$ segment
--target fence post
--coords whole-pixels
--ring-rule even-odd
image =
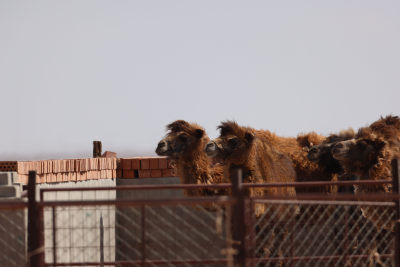
[[[400,267],[400,199],[398,198],[397,198],[394,200],[395,204],[395,244],[394,259],[395,267]],[[391,163],[392,163],[393,187],[393,194],[394,194],[398,195],[400,191],[400,183],[398,159],[393,159]]]
[[[102,151],[102,145],[101,141],[93,141],[93,158],[96,158],[101,157]]]
[[[30,267],[44,267],[44,243],[42,227],[43,221],[43,216],[42,207],[39,207],[36,200],[36,171],[29,171],[28,190],[28,258]]]
[[[242,185],[242,169],[238,168],[231,168],[230,173],[230,178],[232,185],[232,195],[236,202],[235,203],[232,208],[232,238],[234,242],[233,247],[237,252],[234,258],[235,266],[246,267],[246,254],[245,239],[246,233],[245,229],[246,225],[245,218],[245,198],[244,191]]]

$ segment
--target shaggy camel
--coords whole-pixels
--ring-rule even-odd
[[[216,157],[220,160],[224,161],[225,166],[224,179],[229,179],[231,169],[237,167],[243,168],[243,182],[256,183],[294,182],[296,175],[289,157],[277,150],[274,144],[270,142],[269,137],[264,131],[258,131],[252,128],[239,126],[236,122],[228,121],[222,122],[219,127],[220,131],[220,137],[207,144],[206,149],[207,154],[211,157]],[[287,221],[295,216],[298,212],[298,207],[272,205],[256,203],[254,207],[254,211],[257,218],[261,218],[258,225],[258,233],[259,239],[256,252],[270,256],[274,254],[282,256],[282,252],[281,248],[285,246],[284,242],[287,231],[283,222]],[[251,197],[260,197],[268,195],[284,195],[295,196],[296,192],[293,187],[280,187],[276,188],[253,188],[248,191]],[[275,229],[272,231],[265,230],[268,229]]]
[[[229,179],[231,167],[240,167],[243,171],[243,181],[251,183],[294,182],[296,175],[291,162],[287,156],[279,151],[274,143],[270,141],[269,135],[264,131],[260,131],[247,127],[243,127],[232,121],[221,122],[219,127],[220,131],[220,136],[207,144],[206,148],[206,152],[208,156],[217,158],[225,163],[225,169],[224,173],[225,179]],[[259,197],[266,195],[295,195],[295,189],[291,187],[283,187],[279,188],[254,189],[250,190],[250,196]],[[261,215],[264,211],[260,205],[256,211],[256,215]]]
[[[224,180],[223,172],[224,170],[224,166],[220,164],[213,165],[209,157],[205,154],[204,149],[205,144],[210,140],[202,127],[194,123],[189,123],[183,120],[177,120],[167,125],[167,135],[157,144],[156,153],[161,156],[166,156],[174,161],[177,174],[180,179],[182,184],[214,184],[226,182],[230,180]],[[201,195],[227,194],[227,190],[213,190],[206,189],[199,191],[191,191],[185,194],[192,196]]]
[[[345,173],[353,175],[358,179],[363,180],[388,180],[392,179],[391,162],[392,158],[399,157],[400,118],[392,116],[388,116],[375,122],[368,127],[361,128],[358,132],[355,139],[339,142],[333,146],[332,151],[333,157],[338,160],[344,169]],[[389,229],[393,229],[393,222],[390,221],[387,213],[381,212],[376,212],[376,208],[362,208],[363,215],[369,220],[378,228]],[[367,186],[365,185],[355,186],[355,193],[390,193],[392,190],[390,183],[385,185]],[[385,214],[388,216],[381,216]]]
[[[313,132],[300,135],[296,138],[278,136],[266,130],[257,131],[250,128],[246,128],[251,132],[257,132],[259,136],[262,136],[262,140],[279,153],[286,155],[292,160],[296,175],[296,181],[316,181],[325,180],[330,181],[335,178],[326,174],[326,172],[315,163],[311,161],[307,158],[308,150],[311,146],[322,143],[326,138]],[[223,162],[230,150],[229,145],[230,147],[236,138],[229,137],[230,129],[237,129],[241,128],[234,122],[228,121],[222,123],[220,127],[221,131],[221,137],[209,143],[206,149],[208,154]],[[329,188],[299,188],[295,190],[298,192],[335,192],[335,187]],[[274,166],[278,168],[280,166]]]
[[[352,179],[352,177],[343,173],[345,172],[337,159],[333,158],[331,150],[336,143],[343,141],[349,140],[354,138],[355,134],[354,129],[347,129],[349,130],[342,131],[338,134],[332,134],[327,137],[321,144],[312,146],[309,150],[307,156],[310,161],[317,163],[324,173],[324,177],[333,177],[335,176],[338,177],[331,180],[345,180]]]

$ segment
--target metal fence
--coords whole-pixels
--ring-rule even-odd
[[[241,184],[239,172],[232,172],[232,183],[215,186],[185,185],[162,185],[85,188],[65,188],[41,189],[41,201],[35,201],[34,186],[30,185],[28,216],[28,253],[18,249],[18,242],[13,243],[9,257],[4,257],[7,261],[6,266],[24,266],[14,261],[29,258],[31,266],[222,266],[398,266],[399,251],[398,204],[400,195],[396,192],[397,184],[393,185],[394,193],[361,195],[345,194],[301,194],[291,197],[280,196],[259,198],[249,198],[247,192],[250,188],[292,186],[348,186],[352,184],[367,185],[389,183],[393,181],[381,181],[275,184]],[[231,196],[209,197],[183,197],[181,193],[175,197],[152,199],[118,198],[119,192],[147,190],[157,192],[161,190],[208,190],[232,186]],[[0,235],[15,240],[19,239],[10,231],[2,231],[2,222],[9,221],[13,218],[2,211],[0,203]],[[13,209],[7,209],[24,215],[26,204],[20,204]],[[261,214],[254,212],[261,207],[265,211]],[[20,251],[19,256],[11,256]],[[25,232],[24,228],[15,231]],[[393,175],[398,178],[397,171]]]
[[[0,201],[0,266],[20,267],[26,265],[26,234],[25,221],[26,205],[23,201],[15,200],[11,202]]]

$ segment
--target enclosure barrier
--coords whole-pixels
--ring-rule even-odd
[[[399,266],[399,222],[398,163],[394,160],[393,165],[393,194],[354,195],[350,194],[300,194],[295,197],[280,196],[257,198],[249,198],[246,193],[251,188],[291,186],[296,187],[319,186],[348,186],[354,184],[361,186],[374,186],[392,181],[361,181],[278,184],[241,184],[240,171],[232,171],[232,196],[202,197],[184,197],[183,190],[212,190],[231,187],[231,184],[209,185],[162,185],[83,188],[57,188],[41,189],[40,201],[36,201],[35,188],[35,173],[29,173],[28,203],[0,203],[1,216],[8,209],[28,209],[28,249],[26,255],[28,266],[270,266],[286,264],[290,266]],[[105,199],[95,192],[104,191],[108,193],[154,191],[161,196],[157,199]],[[176,190],[177,197],[162,198],[162,190]],[[72,200],[57,200],[57,194],[67,194]],[[254,211],[261,208],[263,213],[256,216]],[[81,196],[81,200],[74,200],[76,195]],[[58,193],[48,198],[53,193]]]

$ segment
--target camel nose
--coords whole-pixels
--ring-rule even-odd
[[[318,151],[319,150],[315,147],[312,147],[309,152],[310,153],[317,153]]]
[[[207,151],[215,150],[215,143],[214,142],[211,142],[207,143],[206,147],[206,151]]]
[[[166,151],[167,149],[167,143],[164,141],[160,141],[157,146],[156,151],[156,153],[161,153]]]

